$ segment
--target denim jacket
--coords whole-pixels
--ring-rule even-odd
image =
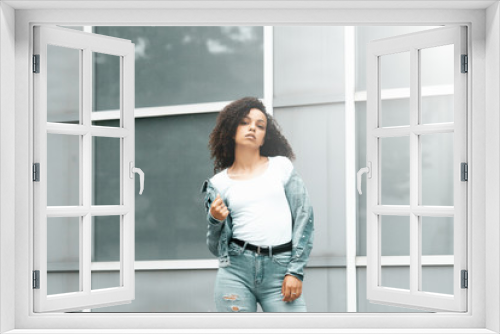
[[[285,193],[290,207],[292,219],[292,257],[287,269],[287,273],[303,280],[304,276],[304,268],[308,261],[310,253],[312,249],[314,234],[314,215],[307,191],[302,180],[294,168],[290,177],[285,186]],[[228,253],[228,244],[232,237],[232,222],[231,213],[223,222],[219,221],[212,217],[209,211],[211,204],[219,193],[210,181],[206,179],[200,192],[205,193],[204,203],[207,214],[208,227],[207,240],[207,245],[212,254],[219,257],[219,267],[226,267],[230,265],[230,261]],[[222,198],[224,202],[227,207],[227,200]]]

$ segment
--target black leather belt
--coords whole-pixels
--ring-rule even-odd
[[[290,240],[290,242],[283,244],[275,246],[272,246],[272,254],[276,254],[292,250],[292,243]],[[271,250],[267,247],[262,247],[250,244],[247,244],[245,249],[247,249],[255,252],[260,255],[269,255],[269,250]],[[233,237],[230,241],[242,247],[244,247],[245,243],[244,241],[234,238]]]

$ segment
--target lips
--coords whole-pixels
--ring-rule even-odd
[[[249,134],[244,137],[249,138],[256,139],[255,135]]]

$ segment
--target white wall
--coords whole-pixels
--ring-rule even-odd
[[[500,256],[500,247],[498,243],[498,239],[500,232],[499,224],[500,218],[500,200],[499,149],[500,145],[499,124],[500,119],[499,115],[500,103],[499,88],[500,68],[500,8],[498,2],[487,9],[486,34],[486,104],[486,169],[485,174],[487,178],[486,187],[486,216],[489,221],[486,225],[486,254],[496,254],[486,264],[486,328],[500,333]]]
[[[15,126],[14,84],[15,52],[15,14],[13,9],[4,3],[0,3],[0,129],[0,270],[1,274],[0,279],[0,329],[0,334],[15,327],[14,318],[14,304],[15,298],[14,289],[15,283],[14,272],[14,239],[11,237],[14,233],[15,207],[14,203],[15,187],[14,177],[15,169],[15,151],[14,140],[15,134],[14,130]]]

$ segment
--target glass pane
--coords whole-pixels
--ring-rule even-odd
[[[92,269],[92,289],[101,289],[121,286],[120,279],[121,237],[121,216],[94,216],[92,220],[92,262],[112,262],[111,267],[100,270]]]
[[[93,150],[94,154],[93,165],[93,182],[92,205],[121,205],[120,192],[121,192],[120,173],[121,168],[120,164],[121,158],[120,154],[121,150],[121,138],[93,137]]]
[[[443,96],[426,96],[422,97],[421,102],[421,110],[422,124],[436,123],[453,122],[454,120],[454,95],[445,95]]]
[[[410,220],[409,216],[381,216],[381,230],[381,257],[388,256],[410,256]],[[381,286],[404,289],[409,289],[409,267],[390,267],[381,265]]]
[[[333,161],[345,161],[345,107],[343,103],[334,104],[299,106],[275,108],[274,115],[296,155],[301,161],[306,163],[301,165],[302,177],[307,179],[307,188],[310,196],[314,199],[313,203],[315,210],[315,224],[314,255],[323,257],[332,256],[345,257],[346,251],[346,228],[345,219],[338,219],[345,216],[345,167],[342,163],[333,169],[329,167]],[[335,240],[334,244],[330,240]]]
[[[454,271],[453,266],[429,266],[422,268],[422,291],[429,292],[454,295],[454,279],[453,281]]]
[[[422,231],[422,256],[431,255],[454,255],[454,219],[451,217],[421,217]]]
[[[308,97],[331,95],[344,95],[344,27],[308,26],[274,26],[273,38],[274,42],[273,48],[274,58],[274,97],[280,98],[293,97],[299,95]]]
[[[447,45],[438,47],[424,49],[420,50],[421,64],[421,78],[420,82],[421,86],[421,120],[422,124],[445,122],[453,122],[453,95],[432,97],[426,96],[426,91],[440,85],[440,89],[445,88],[449,93],[453,94],[454,80],[454,45]]]
[[[118,120],[120,116],[121,101],[120,96],[121,91],[120,60],[121,57],[112,55],[94,52],[92,57],[93,71],[93,112],[108,111],[113,111],[117,114],[115,116]],[[100,115],[93,114],[93,125],[95,122],[95,118]]]
[[[421,246],[421,256],[445,256],[454,255],[454,219],[451,217],[421,217],[421,233],[422,237]],[[446,266],[422,266],[422,291],[449,294],[453,294],[453,286],[454,282],[453,277],[453,265]]]
[[[76,206],[80,205],[80,137],[71,135],[47,134],[47,206]]]
[[[454,85],[454,45],[446,45],[444,46],[422,49],[420,50],[421,64],[421,86],[423,87],[445,85]]]
[[[47,45],[47,121],[52,122],[80,124],[80,58],[81,50],[51,45]]]
[[[410,53],[408,52],[401,53],[386,55],[380,57],[380,94],[381,98],[380,123],[382,127],[387,126],[398,126],[409,125],[409,118],[410,108],[409,99],[403,99],[395,101],[384,101],[384,89],[405,88],[409,90],[410,84]]]
[[[381,127],[391,127],[396,126],[409,125],[409,118],[410,100],[407,98],[403,99],[381,100],[381,108],[382,112],[381,117]]]
[[[421,163],[422,187],[421,201],[422,205],[449,206],[454,206],[453,189],[454,189],[453,180],[453,133],[442,133],[440,134],[420,135],[421,155]]]
[[[137,224],[135,225],[136,245],[136,261],[155,260],[215,259],[206,246],[206,213],[203,206],[203,197],[200,193],[202,182],[213,175],[213,164],[210,159],[210,153],[207,147],[209,135],[215,125],[218,113],[204,113],[198,114],[136,119],[136,166],[141,168],[146,175],[145,191],[142,195],[138,195],[139,181],[136,175],[135,197],[136,209],[135,217]],[[116,121],[102,121],[99,125],[107,126]],[[103,147],[101,155],[113,154]],[[120,175],[110,176],[117,179]],[[100,242],[107,243],[106,239]]]
[[[381,177],[381,205],[409,205],[410,185],[410,172],[409,153],[410,149],[409,144],[409,137],[391,137],[389,138],[382,138],[379,140],[381,153],[380,155],[381,159],[380,163]]]
[[[80,284],[80,217],[63,218],[60,217],[56,218],[47,218],[47,294],[57,294],[81,291]]]
[[[136,88],[135,100],[137,108],[213,102],[234,100],[244,96],[263,97],[264,72],[263,67],[263,27],[245,26],[223,26],[219,27],[187,26],[139,27],[110,26],[106,27],[95,27],[94,33],[132,40],[135,45],[135,72]],[[105,92],[98,90],[98,101]]]

